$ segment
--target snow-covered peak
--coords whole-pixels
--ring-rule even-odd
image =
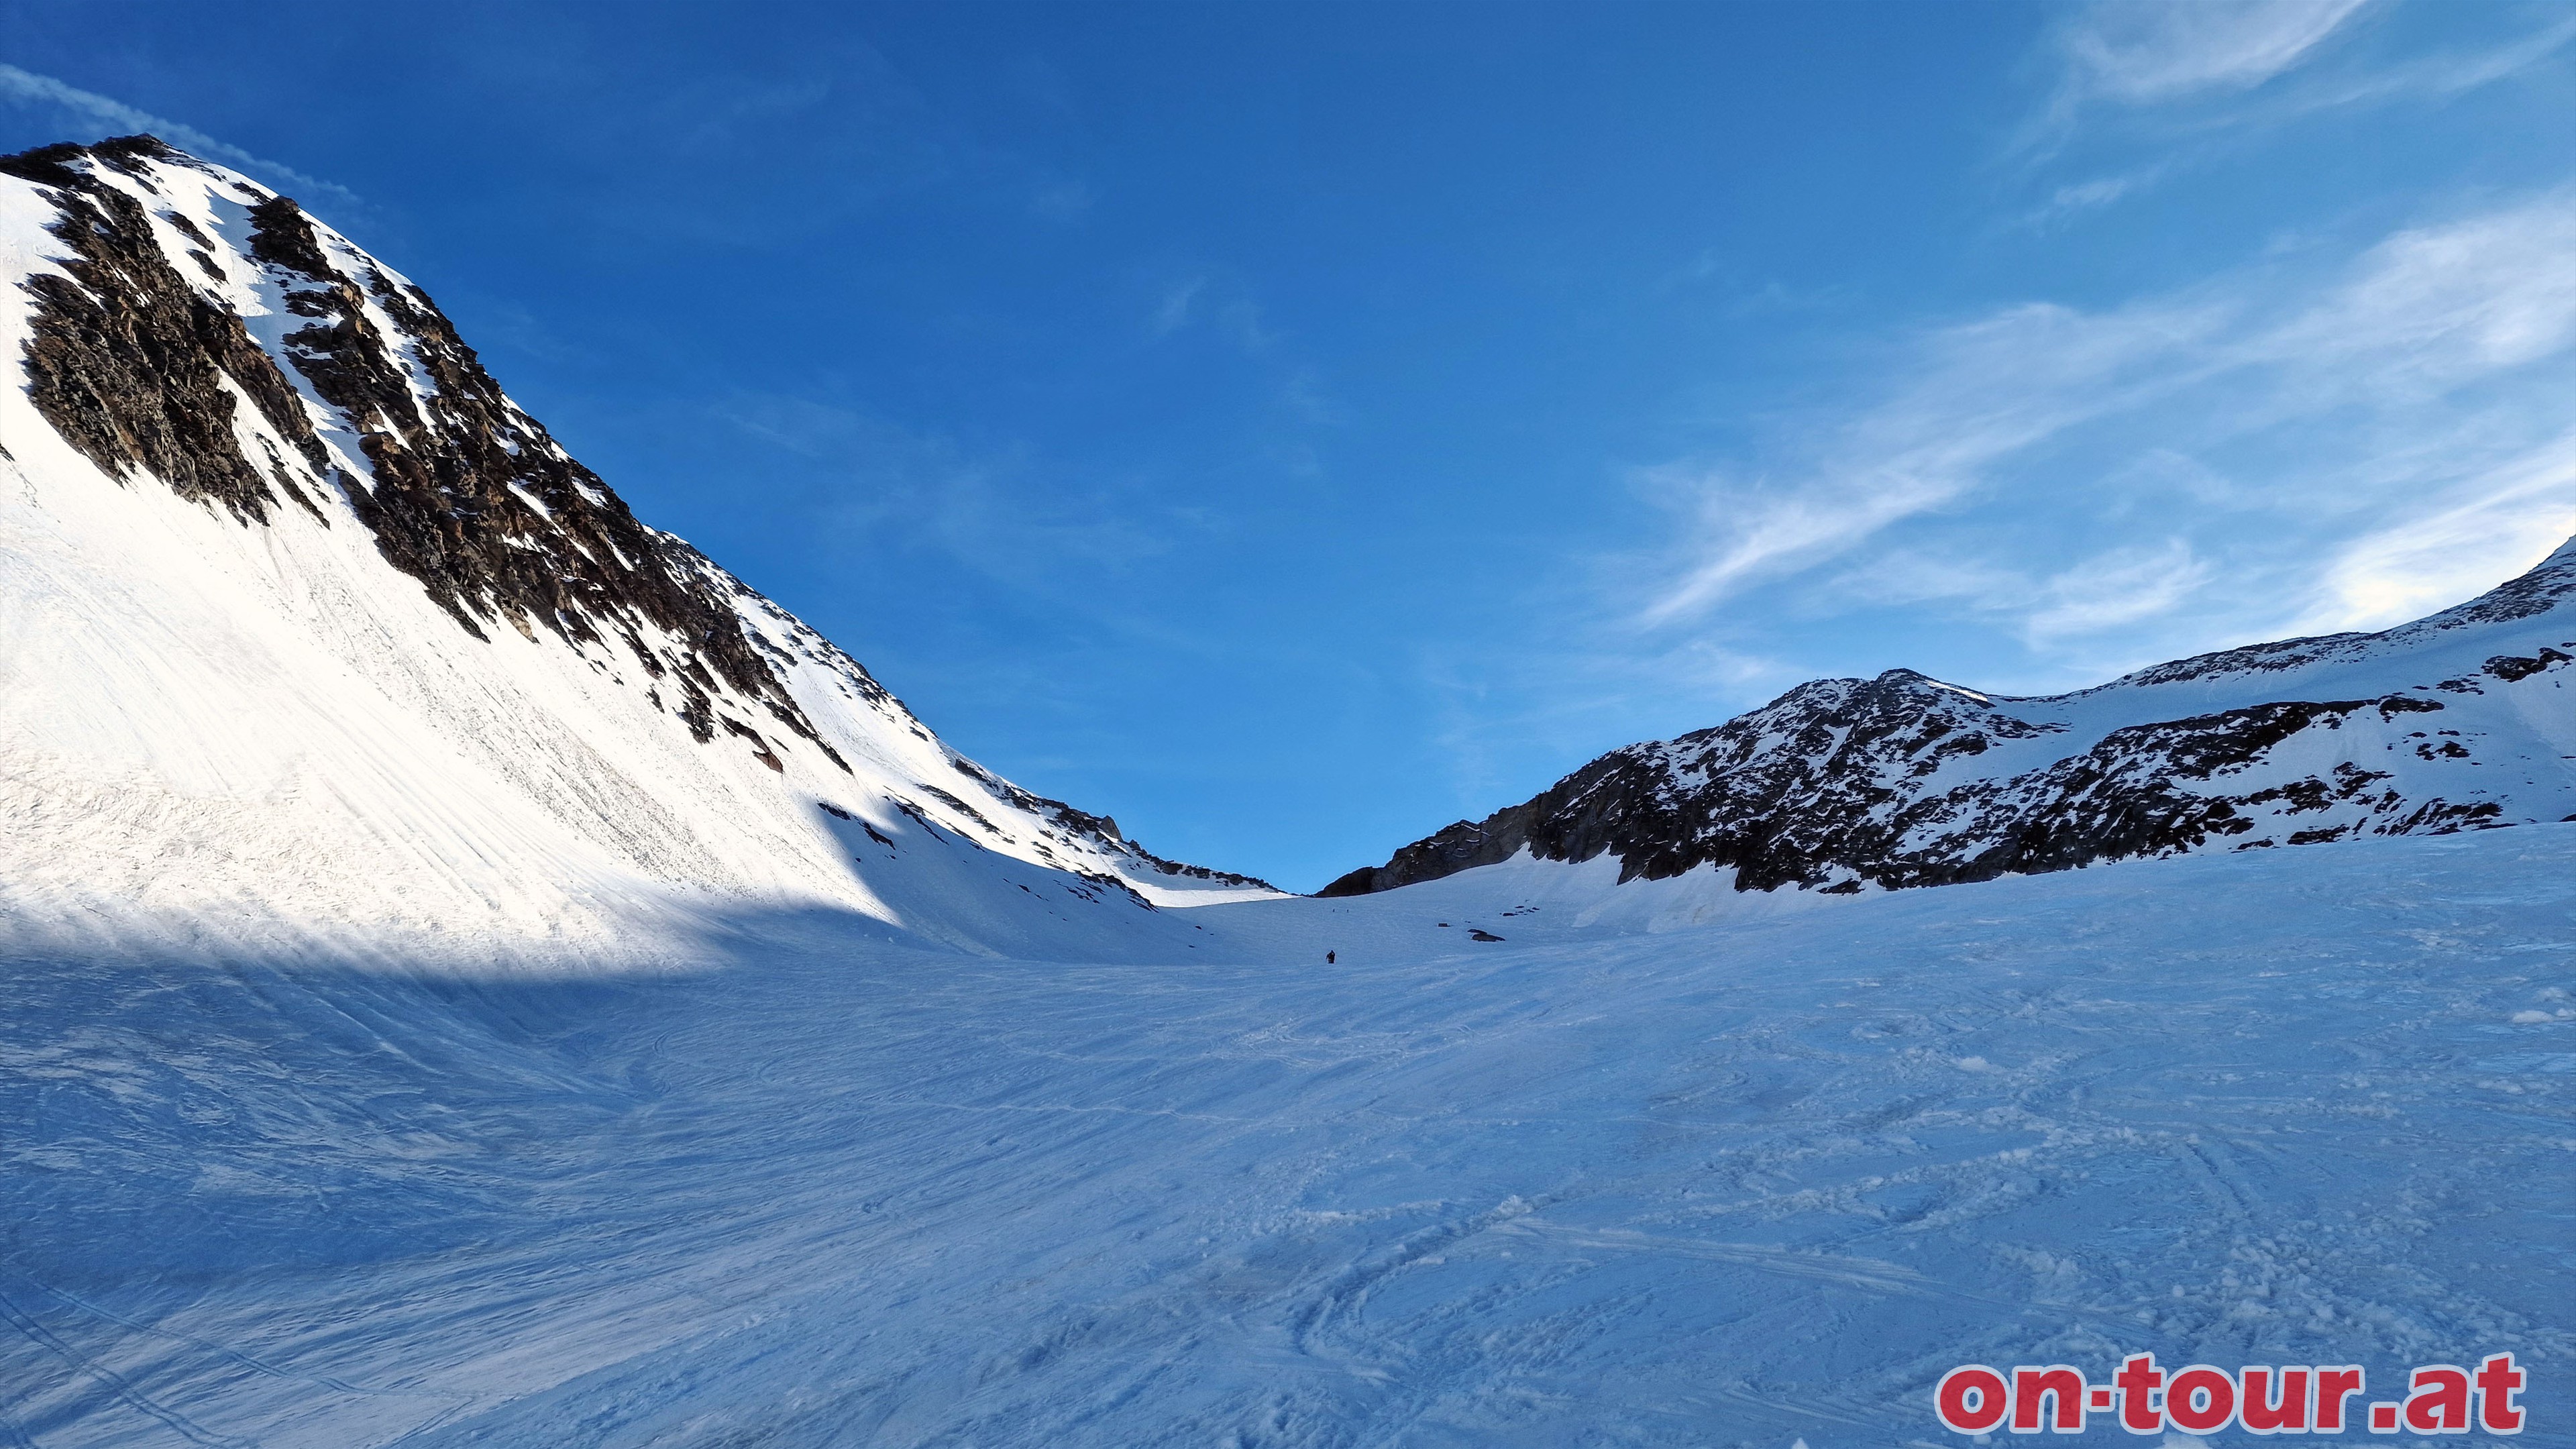
[[[0,711],[0,803],[16,822],[0,848],[0,897],[17,931],[150,935],[176,920],[255,933],[345,927],[452,942],[465,955],[531,939],[580,938],[613,955],[637,911],[709,930],[749,912],[853,909],[913,935],[981,951],[1056,932],[1114,951],[1193,930],[1157,908],[1277,894],[1261,882],[1156,858],[1098,816],[1021,790],[944,745],[851,657],[675,537],[647,525],[501,390],[425,291],[281,195],[144,136],[0,158],[0,353],[22,365],[24,385],[0,390],[0,611],[11,631]]]
[[[1721,726],[1611,751],[1531,800],[1477,822],[1459,822],[1325,888],[1329,896],[1382,891],[1528,855],[1561,862],[1616,855],[1624,879],[1666,879],[1704,868],[1730,872],[1737,889],[1813,888],[1833,892],[1939,884],[2077,867],[2102,860],[2576,819],[2576,539],[2531,570],[2474,600],[2394,629],[2246,646],[2147,668],[2095,689],[2041,699],[1990,695],[1898,668],[1874,678],[1815,680]]]

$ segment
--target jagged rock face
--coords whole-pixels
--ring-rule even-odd
[[[140,466],[185,496],[220,503],[247,522],[264,522],[279,493],[314,507],[281,459],[247,457],[224,378],[240,387],[313,472],[338,485],[389,563],[416,580],[473,635],[495,620],[588,642],[619,639],[653,678],[671,682],[675,715],[703,742],[719,727],[708,697],[718,680],[787,728],[819,744],[816,732],[747,639],[728,602],[712,594],[686,547],[641,524],[614,493],[506,398],[428,295],[341,246],[339,262],[293,199],[244,188],[249,254],[265,267],[287,313],[310,321],[281,337],[284,357],[352,435],[370,468],[362,482],[333,467],[292,385],[236,315],[170,265],[140,201],[96,176],[99,164],[151,185],[151,164],[193,166],[192,159],[146,136],[86,147],[59,146],[0,159],[0,170],[53,188],[63,212],[51,230],[80,254],[69,279],[41,276],[29,283],[43,301],[28,362],[34,402],[59,432],[112,474]],[[642,624],[682,642],[649,648]]]
[[[281,491],[309,509],[314,506],[274,457],[265,471],[242,451],[234,426],[237,387],[275,430],[291,439],[312,469],[327,467],[319,441],[292,389],[235,314],[179,274],[152,236],[141,202],[68,163],[87,157],[132,174],[164,149],[133,138],[89,148],[60,146],[0,159],[0,170],[55,187],[62,214],[50,230],[74,251],[63,276],[38,275],[25,284],[41,301],[26,362],[32,400],[64,438],[112,475],[145,468],[186,498],[220,504],[246,521],[265,522]]]
[[[53,619],[63,658],[40,668],[34,646],[0,657],[0,807],[51,812],[0,867],[0,897],[42,877],[54,895],[246,895],[437,923],[497,901],[538,929],[631,888],[809,896],[899,920],[952,944],[991,945],[992,891],[1050,923],[1066,901],[1169,904],[1277,892],[1253,879],[1161,859],[1097,816],[1020,789],[946,747],[850,656],[679,539],[649,526],[506,395],[426,292],[281,196],[144,136],[0,156],[0,333],[24,371],[24,390],[1,393],[0,616]],[[190,843],[244,862],[235,874],[167,870],[150,831],[94,829],[103,799],[131,800],[138,819],[208,821]],[[1067,877],[1038,893],[1020,862]],[[161,704],[222,698],[191,720]],[[328,885],[300,879],[317,856],[330,860]]]
[[[2051,699],[1988,698],[1908,671],[1808,684],[1719,727],[1605,754],[1527,803],[1448,827],[1324,888],[1329,896],[1376,892],[1504,861],[1525,850],[1541,860],[1619,859],[1622,879],[1666,879],[1706,865],[1734,871],[1737,889],[1811,888],[1834,892],[1947,884],[2223,846],[2242,849],[2563,819],[2576,809],[2576,696],[2567,689],[2576,642],[2576,541],[2535,569],[2468,604],[2382,634],[2349,634],[2250,646],[2152,667],[2097,689]],[[2226,707],[2165,714],[2184,702],[2226,702]]]

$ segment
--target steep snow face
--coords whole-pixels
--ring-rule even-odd
[[[640,926],[707,931],[746,909],[852,909],[918,939],[979,951],[1184,940],[1194,928],[1156,908],[1278,894],[1258,881],[1164,861],[1122,837],[1113,822],[1022,791],[944,746],[853,659],[677,539],[647,526],[501,392],[424,292],[280,196],[145,137],[0,159],[0,354],[23,365],[23,385],[0,388],[0,783],[0,926],[18,940],[314,939],[479,958],[631,956]]]
[[[1367,894],[1529,855],[1558,862],[1617,856],[1622,879],[1675,877],[1705,865],[1733,871],[1737,889],[1814,888],[1836,892],[1950,883],[2082,866],[2092,861],[2576,820],[2576,539],[2530,571],[2472,602],[2393,630],[2256,645],[2156,666],[2088,691],[2050,698],[1996,698],[1909,671],[1811,683],[1720,727],[1606,754],[1534,799],[1476,823],[1463,821],[1327,886],[1324,895]]]

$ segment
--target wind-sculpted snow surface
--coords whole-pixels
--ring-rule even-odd
[[[1674,877],[1707,865],[1732,871],[1738,889],[1810,888],[1839,893],[1953,883],[2209,849],[2246,849],[2576,819],[2576,539],[2530,571],[2476,600],[2398,629],[2251,646],[2156,666],[2094,689],[2055,698],[1991,697],[1909,671],[1811,683],[1717,728],[1610,752],[1524,804],[1448,828],[1327,886],[1324,895],[1365,895],[1529,855],[1548,861],[1620,860],[1622,879]]]
[[[1941,1443],[1931,1388],[1955,1364],[2076,1364],[2098,1379],[2135,1351],[2166,1364],[2364,1364],[2379,1398],[2402,1367],[2512,1350],[2530,1373],[2528,1444],[2575,1444],[2576,826],[2541,827],[2164,861],[1850,900],[1734,893],[1710,874],[1603,890],[1617,867],[1506,865],[1379,896],[1213,906],[1184,960],[1092,966],[932,955],[815,918],[733,922],[696,977],[540,982],[165,962],[10,961],[0,1049],[7,1253],[0,1261],[0,1443],[64,1446],[1079,1446],[1918,1445]]]
[[[1099,949],[1138,938],[1124,917],[1167,905],[1276,894],[1258,881],[1160,860],[1099,817],[1018,789],[945,747],[855,661],[676,538],[647,526],[502,392],[426,293],[279,195],[140,136],[0,157],[0,357],[23,366],[24,386],[0,387],[0,760],[0,933],[24,942],[389,950],[484,962],[633,961],[728,910],[814,906],[857,910],[915,938],[972,950]],[[1145,936],[1182,941],[1192,928],[1169,920]]]

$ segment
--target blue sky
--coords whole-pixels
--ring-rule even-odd
[[[954,744],[1030,787],[1114,814],[1154,849],[1308,888],[1448,822],[1525,798],[1602,749],[1713,724],[1807,678],[1907,667],[2009,693],[2079,688],[2146,661],[2288,633],[2383,626],[2467,596],[2531,564],[2576,523],[2576,7],[2503,3],[1511,5],[161,5],[0,3],[0,147],[150,129],[279,186],[431,289],[511,391],[652,521],[679,532],[851,649]]]

